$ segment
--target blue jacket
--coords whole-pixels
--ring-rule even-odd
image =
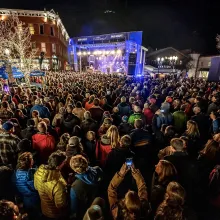
[[[102,179],[103,173],[102,169],[99,167],[89,167],[87,171],[85,173],[81,174],[77,174],[75,175],[76,179],[74,182],[71,187],[70,194],[70,200],[71,214],[75,214],[76,213],[81,211],[79,210],[85,209],[85,210],[89,207],[84,207],[88,204],[91,205],[90,200],[94,200],[95,195],[94,195],[97,188]],[[82,204],[81,206],[79,205]]]
[[[39,116],[42,118],[50,118],[50,113],[47,107],[46,107],[42,105],[35,105],[31,108],[30,113],[31,115],[34,110],[35,110],[39,112]]]
[[[33,208],[40,205],[40,199],[37,191],[35,190],[34,185],[34,172],[37,170],[33,169],[29,169],[28,171],[20,170],[16,170],[12,176],[12,180],[13,186],[14,186],[16,191],[21,197],[23,201],[24,205],[24,207],[28,209]]]
[[[123,117],[124,115],[129,116],[131,112],[131,110],[130,106],[126,103],[122,103],[118,104],[117,108],[118,106],[120,116]]]

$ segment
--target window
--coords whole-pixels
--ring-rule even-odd
[[[54,29],[51,25],[50,30],[51,36],[54,36]]]
[[[56,44],[52,43],[52,52],[55,53],[56,53]]]
[[[31,35],[33,35],[35,32],[33,24],[29,24],[29,30]]]
[[[32,49],[36,49],[36,42],[33,42],[31,43]]]
[[[46,43],[41,43],[41,52],[45,52],[46,54]]]
[[[42,24],[40,24],[40,34],[43,35],[44,33],[44,25]]]

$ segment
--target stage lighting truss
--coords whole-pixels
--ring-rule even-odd
[[[116,50],[97,50],[91,53],[90,51],[81,51],[77,52],[77,55],[80,56],[88,56],[92,54],[93,55],[97,56],[112,55],[120,55],[122,54],[122,50],[118,49]]]

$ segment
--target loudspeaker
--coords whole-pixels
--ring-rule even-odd
[[[137,58],[137,54],[136,53],[132,53],[130,54],[129,55],[128,70],[128,75],[132,75],[131,76],[135,75],[136,63]]]
[[[211,60],[211,66],[209,71],[208,80],[209,81],[213,81],[215,82],[220,81],[220,57],[213,57]]]

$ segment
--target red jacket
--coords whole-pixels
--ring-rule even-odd
[[[146,119],[146,123],[149,125],[152,125],[152,121],[154,114],[151,110],[152,109],[146,108],[144,111],[144,115]]]
[[[33,148],[34,149],[38,152],[39,157],[41,165],[42,164],[47,163],[47,161],[50,155],[54,152],[55,148],[55,141],[54,137],[49,134],[39,133],[36,134],[32,136]]]
[[[107,159],[108,154],[110,153],[112,149],[111,145],[104,145],[100,142],[102,141],[98,141],[96,147],[96,157],[99,162],[101,167],[104,167]]]

